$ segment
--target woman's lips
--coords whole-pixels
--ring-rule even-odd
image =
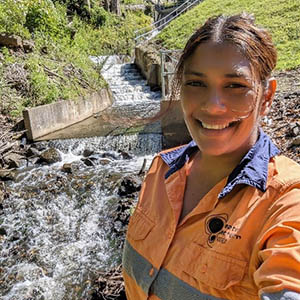
[[[196,119],[196,121],[200,127],[202,133],[203,133],[206,135],[217,135],[222,134],[230,130],[231,130],[232,127],[236,126],[239,122],[240,121],[235,121],[227,122],[222,124],[208,123]]]

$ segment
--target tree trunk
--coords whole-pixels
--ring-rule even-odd
[[[120,0],[111,0],[111,12],[119,16],[121,15],[120,4]]]
[[[104,8],[105,10],[110,12],[111,11],[110,7],[111,9],[111,0],[104,0]]]

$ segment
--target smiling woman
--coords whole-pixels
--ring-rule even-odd
[[[191,56],[189,56],[184,65],[183,69],[181,89],[181,100],[185,121],[190,132],[203,154],[226,154],[235,155],[238,161],[257,140],[257,130],[259,118],[266,113],[266,108],[271,105],[276,86],[275,79],[268,79],[268,84],[267,88],[260,81],[257,75],[252,73],[250,63],[237,47],[227,42],[222,43],[211,41],[205,43],[196,49]],[[267,97],[263,97],[265,92],[267,92]],[[236,150],[236,153],[231,153]]]
[[[148,299],[153,300],[211,299],[300,300],[300,165],[283,156],[265,133],[259,127],[260,120],[270,109],[276,88],[276,80],[270,76],[276,64],[277,55],[270,36],[266,30],[255,25],[252,17],[246,14],[231,16],[220,16],[208,19],[206,23],[195,32],[188,42],[179,61],[173,87],[172,98],[180,99],[185,122],[193,139],[189,144],[161,152],[155,157],[141,190],[139,201],[130,221],[124,251],[123,263],[126,292],[128,300]]]

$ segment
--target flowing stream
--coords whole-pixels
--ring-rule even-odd
[[[125,176],[139,173],[146,158],[148,167],[155,153],[161,150],[161,135],[156,124],[155,130],[151,133],[138,133],[126,135],[42,142],[36,144],[37,149],[55,148],[61,154],[61,161],[46,165],[38,163],[30,164],[19,169],[15,180],[6,182],[5,187],[6,196],[0,210],[0,300],[27,300],[31,299],[48,300],[91,299],[91,286],[98,272],[107,270],[121,263],[121,245],[112,231],[112,213],[120,199],[118,195],[118,184]],[[112,91],[116,98],[113,108],[116,112],[123,114],[123,108],[132,117],[133,112],[148,116],[158,111],[160,94],[149,91],[132,65],[112,63],[106,70],[106,76],[114,76],[114,83],[118,82],[123,84]],[[125,95],[126,88],[129,93],[129,99]],[[67,165],[71,166],[71,170],[63,167]],[[113,226],[122,226],[120,223]]]

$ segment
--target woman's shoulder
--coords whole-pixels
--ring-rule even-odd
[[[278,189],[286,188],[292,186],[296,185],[300,187],[300,164],[284,155],[277,155],[271,159],[269,164],[270,168],[270,172],[271,176],[270,181],[271,185],[272,185]]]

